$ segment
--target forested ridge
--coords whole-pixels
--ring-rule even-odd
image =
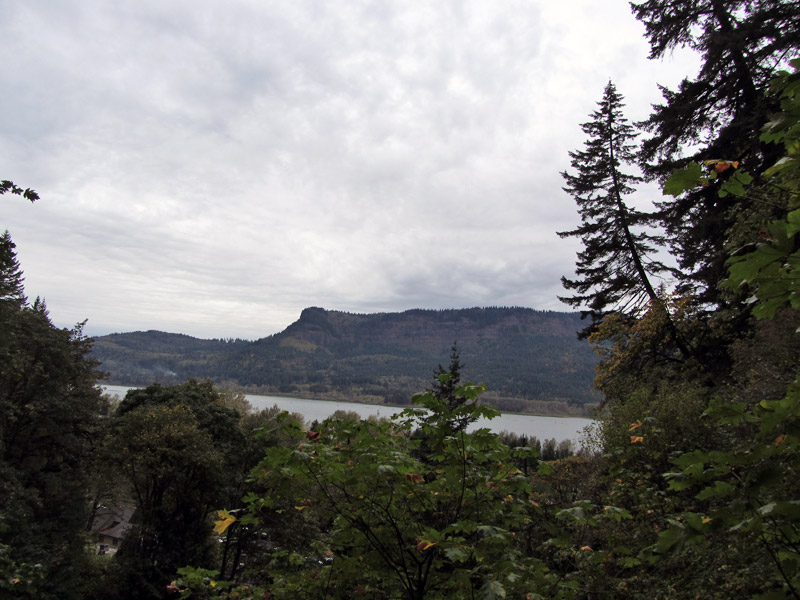
[[[656,58],[682,46],[699,54],[702,68],[664,96],[642,124],[627,120],[623,93],[610,80],[582,128],[586,143],[571,153],[564,189],[577,206],[576,227],[559,234],[581,241],[574,274],[565,274],[563,301],[586,316],[581,334],[601,356],[594,383],[602,399],[586,451],[576,456],[556,455],[533,441],[468,426],[497,412],[481,400],[488,392],[455,348],[447,364],[436,366],[407,409],[391,420],[339,413],[319,424],[273,409],[254,413],[241,395],[198,380],[131,390],[117,406],[94,387],[101,375],[82,331],[54,328],[43,301],[27,299],[13,241],[7,232],[0,239],[0,593],[11,598],[121,599],[204,598],[235,600],[314,598],[434,599],[438,598],[603,599],[800,599],[800,12],[795,1],[649,0],[630,3]],[[311,308],[296,325],[293,351],[315,353],[321,342],[350,345],[343,333],[356,316]],[[118,504],[132,507],[115,555],[97,555],[97,536],[120,532],[121,520],[97,532],[97,518]],[[646,179],[661,186],[665,196],[647,211],[633,199]],[[0,191],[39,202],[37,193],[3,180]],[[180,339],[201,354],[224,343]],[[272,343],[268,339],[253,343],[223,342],[238,351]],[[163,351],[174,339],[159,333]]]
[[[174,383],[191,378],[208,378],[221,385],[251,392],[408,404],[412,394],[426,386],[433,365],[445,361],[455,342],[472,378],[492,390],[487,396],[501,410],[520,412],[580,412],[582,406],[599,401],[591,386],[597,358],[590,345],[575,338],[582,324],[577,314],[517,308],[483,308],[440,310],[411,310],[400,313],[353,314],[314,307],[305,309],[297,320],[283,332],[251,342],[240,340],[201,340],[183,335],[152,331],[108,335],[94,339],[93,356],[99,360],[109,383],[124,385],[146,385],[151,382]]]

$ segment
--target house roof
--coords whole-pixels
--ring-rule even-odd
[[[136,507],[132,505],[124,504],[120,505],[105,505],[98,508],[93,522],[91,530],[96,533],[115,538],[122,538],[132,525],[136,511]]]

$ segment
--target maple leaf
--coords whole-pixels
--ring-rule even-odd
[[[226,510],[218,510],[217,514],[220,520],[215,521],[214,531],[219,535],[223,534],[236,520],[236,517],[232,515]]]

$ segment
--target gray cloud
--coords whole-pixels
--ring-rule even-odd
[[[301,0],[270,2],[69,2],[56,0],[46,3],[5,3],[0,42],[5,57],[0,104],[2,176],[36,188],[44,199],[33,207],[4,196],[0,215],[18,246],[30,296],[45,296],[55,321],[65,326],[88,317],[89,333],[155,328],[201,336],[260,337],[284,328],[309,304],[359,312],[486,305],[520,305],[559,310],[560,276],[571,272],[577,245],[554,234],[578,222],[572,200],[562,192],[559,172],[568,167],[567,152],[583,142],[578,124],[586,119],[610,76],[628,99],[631,120],[642,119],[658,96],[655,82],[670,84],[694,70],[694,58],[679,54],[669,63],[647,63],[647,46],[625,2],[551,2],[380,2],[350,0],[335,4]],[[642,194],[649,201],[658,196],[652,188]]]

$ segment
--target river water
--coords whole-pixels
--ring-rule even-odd
[[[481,419],[471,427],[487,427],[496,433],[506,431],[530,437],[534,436],[543,441],[552,438],[559,442],[568,438],[579,444],[583,429],[593,423],[591,419],[572,417],[552,417],[505,413],[492,420]],[[354,411],[363,418],[373,415],[388,417],[402,410],[396,407],[345,402],[257,395],[247,394],[246,397],[253,407],[259,410],[277,405],[281,410],[302,414],[308,423],[324,420],[338,410]],[[123,398],[128,390],[133,388],[121,386],[102,386],[106,393]]]

